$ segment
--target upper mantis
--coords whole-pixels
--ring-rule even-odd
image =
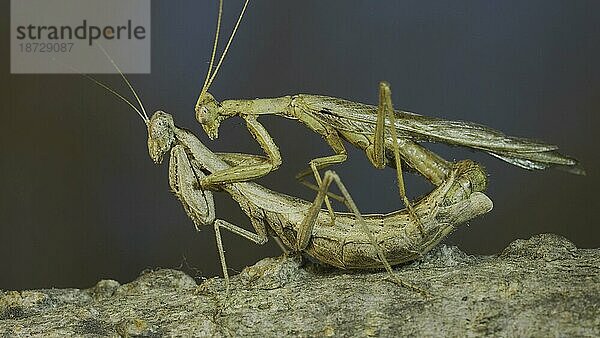
[[[267,155],[259,160],[223,170],[204,177],[201,181],[201,186],[207,188],[225,183],[247,181],[263,176],[278,168],[282,161],[278,148],[269,133],[256,119],[261,115],[271,114],[297,120],[324,138],[335,154],[316,158],[309,162],[309,167],[297,175],[298,180],[312,173],[319,185],[321,181],[319,170],[346,160],[347,154],[343,140],[364,151],[375,168],[396,167],[400,195],[405,205],[411,210],[410,203],[406,197],[402,174],[402,161],[418,172],[435,185],[441,184],[449,174],[452,164],[422,146],[417,142],[440,142],[484,151],[511,164],[530,170],[558,167],[575,174],[586,174],[575,159],[559,154],[557,146],[528,139],[509,136],[485,126],[469,122],[445,120],[393,109],[391,102],[391,91],[388,84],[380,82],[378,107],[327,96],[304,94],[290,95],[277,98],[251,99],[217,101],[208,91],[221,65],[248,4],[247,0],[226,46],[214,71],[212,67],[216,51],[221,13],[221,7],[209,70],[195,107],[196,118],[211,139],[217,138],[220,123],[229,117],[240,116],[245,120],[247,128]]]

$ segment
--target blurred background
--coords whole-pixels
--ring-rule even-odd
[[[391,82],[395,107],[427,115],[478,122],[514,135],[535,138],[559,145],[562,152],[579,159],[589,174],[583,178],[559,171],[527,172],[486,155],[439,144],[430,147],[448,159],[472,158],[484,164],[490,175],[489,195],[494,202],[494,211],[457,230],[446,241],[471,254],[493,254],[517,238],[550,232],[565,236],[579,247],[590,248],[600,246],[598,146],[600,99],[600,1],[585,1],[269,1],[252,1],[225,62],[210,91],[218,99],[269,97],[300,93],[315,93],[375,104],[379,80]],[[64,287],[90,287],[100,279],[133,280],[142,270],[161,267],[182,268],[197,278],[221,275],[212,227],[198,233],[169,189],[166,164],[155,166],[147,155],[145,126],[129,107],[79,75],[9,75],[9,48],[1,48],[0,89],[0,289]],[[178,125],[192,130],[213,150],[262,154],[239,117],[224,122],[217,141],[209,141],[195,120],[193,108],[208,66],[217,12],[217,1],[152,1],[152,74],[129,76],[149,110],[163,109],[173,114]],[[259,182],[274,190],[312,200],[314,193],[292,179],[313,158],[332,153],[323,140],[295,121],[274,117],[261,118],[279,146],[284,160],[284,166]],[[349,147],[349,161],[335,167],[363,212],[385,213],[403,207],[397,195],[394,170],[374,170],[363,153]],[[262,247],[224,232],[227,261],[234,272],[262,258],[281,252],[272,240]],[[217,216],[249,229],[249,221],[227,194],[216,194]],[[229,34],[243,1],[226,1],[222,36]],[[9,46],[9,1],[0,3],[2,46]],[[413,198],[432,189],[422,178],[408,174],[407,187]],[[98,77],[129,97],[117,74]]]

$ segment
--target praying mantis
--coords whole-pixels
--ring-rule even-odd
[[[379,86],[379,105],[375,106],[322,95],[301,94],[272,98],[246,99],[217,101],[208,91],[221,66],[249,2],[245,3],[218,63],[213,71],[221,22],[222,0],[220,4],[216,31],[209,68],[195,107],[196,118],[211,139],[217,138],[220,124],[230,117],[239,116],[245,120],[247,129],[257,141],[266,154],[252,163],[246,163],[210,174],[201,180],[201,187],[208,188],[226,183],[249,181],[264,176],[278,168],[283,163],[278,147],[266,129],[257,121],[260,115],[276,115],[296,120],[324,138],[335,154],[328,156],[315,158],[309,162],[309,167],[295,176],[309,186],[317,188],[303,180],[311,173],[319,186],[322,180],[319,170],[346,161],[347,157],[344,141],[364,151],[373,166],[380,169],[390,166],[396,168],[400,198],[414,216],[411,205],[406,195],[403,177],[403,166],[415,170],[436,186],[441,185],[451,172],[452,164],[424,147],[418,142],[438,142],[480,150],[516,166],[530,170],[539,170],[556,167],[574,174],[585,175],[584,171],[576,160],[557,152],[557,146],[529,139],[509,136],[491,128],[470,122],[447,120],[425,116],[402,110],[394,110],[391,104],[391,90],[389,84],[381,82]],[[325,203],[332,216],[333,212],[326,196]]]

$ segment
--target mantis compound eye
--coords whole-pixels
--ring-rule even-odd
[[[202,124],[208,124],[212,122],[211,119],[212,121],[208,108],[205,106],[201,106],[197,109],[196,116],[198,121]]]

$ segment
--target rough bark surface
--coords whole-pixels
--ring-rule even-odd
[[[456,248],[442,245],[420,260],[395,269],[400,278],[426,290],[431,294],[428,298],[389,282],[383,272],[349,272],[323,268],[310,263],[302,265],[298,257],[267,258],[246,269],[232,279],[231,294],[226,298],[223,279],[213,278],[198,285],[193,278],[179,271],[164,269],[144,273],[134,281],[123,285],[113,280],[102,280],[90,289],[54,289],[27,291],[0,291],[0,335],[11,336],[41,335],[48,336],[275,336],[286,335],[309,336],[440,336],[600,336],[600,249],[577,249],[570,241],[555,235],[546,234],[512,242],[501,254],[493,256],[470,256]]]

